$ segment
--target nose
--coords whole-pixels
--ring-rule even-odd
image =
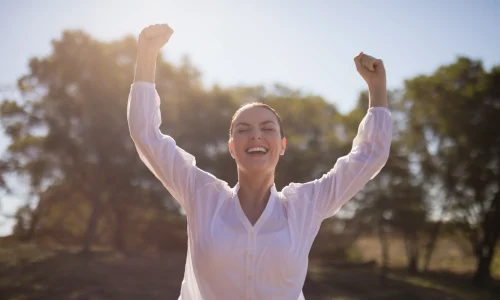
[[[261,139],[261,131],[258,129],[254,129],[256,130],[252,130],[251,139],[253,140],[257,139]]]

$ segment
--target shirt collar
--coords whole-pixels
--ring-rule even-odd
[[[261,215],[255,224],[252,226],[248,219],[244,213],[237,196],[240,186],[238,182],[233,188],[233,195],[232,199],[236,200],[236,207],[237,213],[241,221],[245,227],[249,232],[258,231],[260,227],[266,220],[271,213],[274,207],[274,203],[278,197],[277,190],[274,183],[271,187],[271,193],[265,208]]]
[[[232,196],[233,198],[238,195],[237,194],[240,188],[239,182],[237,182],[235,186],[232,189]],[[278,193],[276,187],[275,183],[273,183],[273,185],[271,187],[271,197],[276,197]]]

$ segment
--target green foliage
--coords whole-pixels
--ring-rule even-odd
[[[167,214],[178,209],[175,202],[139,159],[129,134],[126,116],[126,105],[135,65],[136,41],[130,37],[107,43],[96,41],[83,31],[65,31],[60,40],[53,40],[53,52],[46,57],[38,57],[30,59],[30,72],[19,79],[18,86],[23,95],[22,102],[5,101],[1,104],[2,124],[11,140],[8,160],[15,163],[15,171],[30,177],[32,193],[39,198],[27,225],[28,238],[33,235],[49,237],[64,243],[73,244],[83,240],[83,246],[110,245],[120,249],[133,249],[153,244],[162,249],[169,249],[168,242],[158,238],[158,233],[173,225],[164,219]],[[277,185],[282,187],[292,181],[297,182],[312,180],[330,169],[339,156],[346,154],[348,140],[338,138],[336,128],[353,131],[342,125],[340,116],[333,105],[314,95],[307,95],[279,85],[267,89],[262,87],[203,88],[200,73],[186,57],[177,67],[159,57],[157,64],[156,87],[161,98],[162,122],[161,131],[175,138],[178,145],[195,156],[199,167],[234,185],[236,181],[236,166],[229,154],[227,146],[230,120],[235,111],[244,103],[258,101],[269,104],[282,115],[288,141],[288,149],[277,170]],[[167,236],[176,244],[185,241]]]
[[[410,148],[414,149],[414,153],[425,177],[425,183],[431,188],[440,188],[444,191],[445,197],[440,204],[458,224],[466,225],[463,229],[468,235],[479,262],[476,278],[490,278],[489,267],[500,232],[500,138],[500,127],[496,124],[500,118],[500,100],[498,67],[489,72],[484,69],[481,62],[459,57],[455,63],[440,67],[434,74],[427,76],[420,76],[406,81],[406,89],[403,100],[408,110],[407,114],[409,134],[406,142]]]
[[[0,104],[1,123],[11,141],[7,156],[0,163],[0,175],[15,172],[30,179],[30,195],[37,198],[37,206],[19,208],[15,234],[29,240],[34,237],[44,238],[89,249],[94,245],[112,247],[121,251],[166,251],[185,248],[185,220],[171,196],[140,160],[129,134],[126,117],[127,101],[135,65],[136,41],[132,36],[109,42],[97,41],[83,31],[64,31],[60,39],[52,41],[52,51],[48,56],[31,58],[29,73],[18,79],[18,87],[23,96],[21,101],[3,100]],[[344,210],[354,212],[354,217],[344,222],[349,235],[332,231],[332,224],[326,221],[319,234],[312,253],[324,254],[329,251],[345,252],[362,232],[378,232],[382,229],[402,234],[409,260],[418,262],[420,245],[431,229],[429,218],[433,209],[439,208],[467,235],[479,260],[492,264],[482,253],[493,253],[500,233],[500,126],[496,125],[500,117],[500,66],[486,72],[481,62],[459,57],[456,62],[441,67],[430,75],[423,75],[407,80],[403,90],[390,91],[388,96],[394,121],[394,137],[389,160],[380,174],[366,186]],[[198,166],[233,185],[237,182],[236,167],[227,149],[229,126],[233,114],[244,103],[258,101],[271,105],[281,116],[289,147],[277,166],[276,184],[279,189],[291,182],[304,182],[318,178],[333,167],[336,160],[349,152],[360,121],[366,113],[369,94],[361,91],[354,110],[344,115],[325,99],[278,84],[270,86],[203,87],[201,75],[186,56],[178,66],[168,62],[160,56],[157,63],[156,88],[161,98],[162,132],[172,136],[181,147],[196,157]],[[8,188],[4,179],[0,176],[0,187]]]

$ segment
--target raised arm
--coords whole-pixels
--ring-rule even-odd
[[[134,82],[131,87],[128,101],[127,116],[130,134],[138,152],[140,158],[149,169],[160,181],[189,214],[192,209],[195,191],[209,183],[219,182],[214,176],[197,168],[195,160],[193,156],[176,145],[175,141],[171,136],[162,134],[159,128],[162,122],[160,110],[160,98],[155,88],[155,65],[158,52],[168,41],[173,32],[171,28],[166,24],[147,26],[139,36],[136,68]]]
[[[155,24],[147,27],[142,30],[139,36],[137,50],[137,57],[135,74],[134,78],[134,82],[143,81],[153,83],[155,82],[155,73],[157,56],[160,50],[169,40],[173,33],[173,30],[166,24]]]
[[[305,205],[301,211],[306,211],[308,207],[314,207],[313,211],[316,216],[322,219],[332,216],[350,199],[364,187],[366,183],[379,173],[387,161],[389,154],[392,136],[392,121],[387,102],[386,80],[385,69],[382,61],[361,53],[354,60],[357,70],[368,85],[370,98],[369,109],[359,125],[357,134],[353,142],[350,153],[338,159],[333,168],[319,179],[302,184],[291,184],[283,189],[283,193],[289,193],[289,195],[296,195],[295,205]]]

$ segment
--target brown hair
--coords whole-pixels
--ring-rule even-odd
[[[281,117],[279,115],[275,110],[268,105],[260,102],[254,102],[246,104],[245,104],[240,107],[234,114],[231,120],[231,122],[229,130],[229,138],[231,138],[231,134],[232,135],[234,122],[237,116],[244,110],[251,107],[260,107],[265,108],[271,111],[275,116],[277,118],[280,130],[280,135],[282,139],[285,137],[283,129]]]

